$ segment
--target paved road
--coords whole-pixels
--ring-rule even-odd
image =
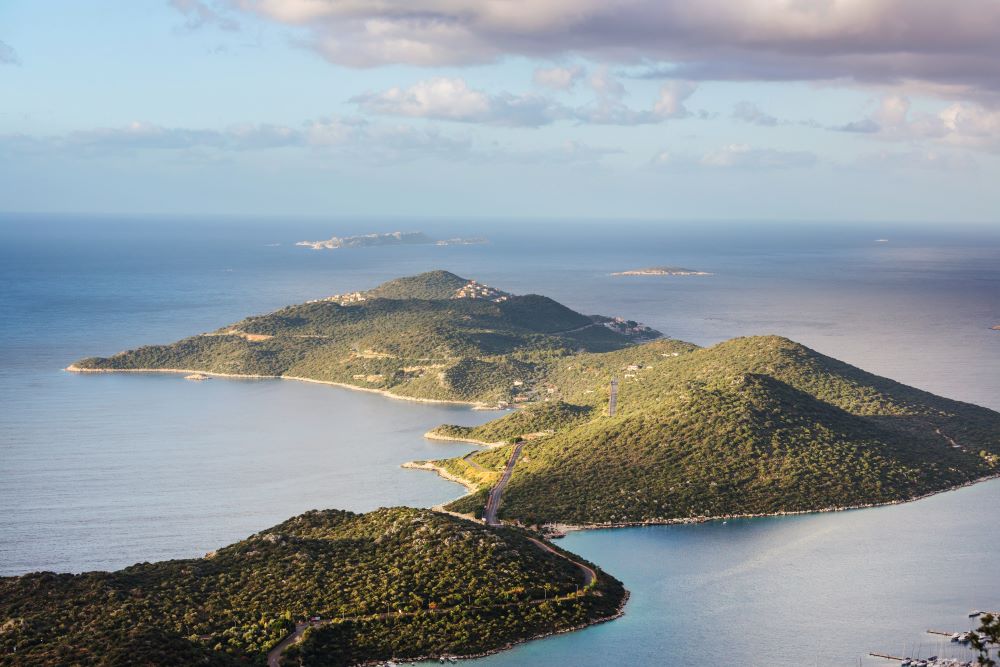
[[[472,451],[463,457],[467,464],[476,469],[482,472],[491,472],[475,461],[470,458],[483,450],[477,449]]]
[[[518,458],[524,445],[523,441],[515,445],[502,476],[490,491],[484,513],[484,521],[487,525],[494,526],[498,526],[502,524],[497,517],[497,514],[504,489],[509,481]]]
[[[496,526],[502,525],[496,516],[503,491],[511,476],[515,465],[525,443],[516,444],[509,458],[503,474],[495,486],[491,489],[484,514],[484,519],[487,525]],[[309,626],[309,623],[298,623],[293,631],[267,654],[267,667],[281,667],[281,655],[289,646],[298,641]],[[597,575],[592,568],[571,558],[555,549],[550,545],[539,539],[528,537],[531,542],[541,549],[566,560],[576,566],[583,575],[583,584],[584,590],[596,581]],[[409,612],[387,613],[344,620],[382,619],[420,614],[438,614],[450,611],[447,607],[438,609]],[[496,605],[501,608],[525,603],[520,602]],[[526,604],[541,604],[544,600],[530,600]],[[311,624],[315,626],[324,625],[331,621],[327,620]],[[564,597],[588,594],[585,590]]]
[[[267,661],[268,667],[280,667],[281,663],[281,655],[290,645],[298,641],[301,637],[305,630],[309,627],[309,623],[300,623],[296,625],[296,629],[267,653]]]
[[[584,578],[584,588],[590,585],[596,580],[597,576],[596,572],[588,566],[575,560],[556,550],[550,545],[536,538],[528,537],[528,539],[540,548],[559,557],[564,559],[573,564],[580,570]]]
[[[559,335],[578,332],[593,327],[598,326],[598,323],[593,322],[582,326],[567,330],[553,332],[549,335]]]

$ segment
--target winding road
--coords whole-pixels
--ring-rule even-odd
[[[508,460],[504,471],[501,477],[490,491],[487,501],[483,517],[485,524],[492,526],[498,526],[503,525],[497,517],[498,511],[503,492],[512,475],[514,467],[525,443],[521,442],[516,444]]]
[[[503,492],[508,482],[525,443],[521,442],[515,445],[508,460],[502,476],[490,491],[484,514],[484,522],[490,526],[502,526],[497,516]],[[577,567],[583,576],[583,588],[575,593],[567,594],[564,598],[576,597],[587,594],[588,590],[597,580],[597,573],[592,567],[571,558],[540,539],[528,536],[527,539],[542,550],[561,558]],[[308,623],[297,623],[294,631],[273,647],[267,654],[267,667],[281,667],[281,656],[287,648],[300,640],[308,628],[329,624],[330,620]],[[386,613],[363,617],[356,617],[342,620],[357,620],[386,619],[391,617],[410,616],[418,614],[438,614],[448,612],[451,608],[438,608],[408,612]],[[524,602],[504,603],[496,607],[506,607],[524,604],[540,604],[546,601],[547,597],[540,600],[531,600]]]
[[[297,623],[294,631],[291,633],[269,651],[267,655],[267,661],[268,667],[281,667],[281,655],[289,646],[297,642],[305,631],[311,625],[308,623]]]

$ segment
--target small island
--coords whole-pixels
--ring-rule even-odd
[[[680,267],[672,266],[660,266],[635,269],[612,273],[611,276],[708,276],[713,275],[712,273]]]
[[[1000,324],[999,324],[992,327],[990,328],[993,330],[1000,331]]]
[[[297,246],[309,247],[315,250],[400,245],[435,245],[439,246],[484,244],[489,242],[484,238],[453,238],[436,240],[421,232],[396,232],[378,233],[341,237],[335,236],[327,240],[313,241],[301,241],[296,243]]]
[[[210,665],[358,665],[391,660],[481,656],[532,638],[573,630],[619,616],[628,595],[620,582],[579,558],[517,528],[492,527],[430,510],[396,507],[360,514],[337,510],[311,511],[200,558],[137,564],[119,571],[76,574],[37,573],[0,578],[0,654],[17,657],[3,664]]]

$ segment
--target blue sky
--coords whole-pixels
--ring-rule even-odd
[[[0,13],[0,210],[34,212],[392,216],[720,219],[996,221],[1000,203],[1000,52],[1000,4],[986,0],[910,3],[899,0],[706,0],[695,7],[677,0],[572,1],[480,0],[142,0],[77,3],[7,0]]]

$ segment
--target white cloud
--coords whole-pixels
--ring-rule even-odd
[[[288,127],[267,124],[257,125],[239,125],[223,130],[172,128],[137,121],[121,128],[106,128],[73,132],[54,140],[57,144],[77,150],[183,150],[197,148],[216,148],[234,150],[252,150],[300,145],[302,141],[301,133]]]
[[[131,160],[140,155],[152,155],[187,161],[210,162],[232,153],[262,152],[280,149],[297,151],[320,161],[332,160],[371,165],[381,165],[422,160],[440,160],[487,164],[501,162],[528,164],[596,164],[609,155],[620,153],[620,149],[597,147],[571,140],[555,146],[540,147],[529,150],[494,145],[480,146],[469,137],[444,134],[435,128],[416,127],[406,124],[375,124],[357,117],[328,117],[306,121],[298,128],[265,124],[238,125],[223,130],[169,127],[137,122],[121,127],[96,129],[39,137],[22,134],[0,134],[0,154],[21,159],[37,157],[49,161],[58,156],[88,160],[124,158]]]
[[[955,103],[940,112],[937,117],[944,131],[943,140],[954,145],[994,151],[1000,151],[1000,111],[990,110],[978,105],[971,104]]]
[[[682,118],[690,115],[683,103],[695,92],[697,86],[691,82],[683,81],[672,81],[661,87],[659,97],[654,106],[654,113],[661,118]]]
[[[655,154],[650,160],[650,164],[655,167],[662,167],[671,165],[674,161],[674,156],[670,151],[662,150]]]
[[[714,168],[763,169],[776,169],[813,166],[818,161],[815,154],[805,151],[786,151],[771,149],[756,149],[746,144],[731,144],[705,154],[699,161],[702,166]]]
[[[541,96],[503,93],[493,95],[471,88],[462,78],[435,78],[419,82],[407,88],[394,87],[381,92],[364,94],[351,99],[361,110],[374,114],[480,123],[508,126],[524,126],[535,127],[548,124],[567,115],[566,108]]]
[[[933,142],[949,146],[996,152],[1000,152],[1000,111],[989,109],[981,105],[967,102],[954,102],[937,113],[912,113],[910,99],[897,95],[887,95],[880,100],[877,109],[868,117],[829,129],[867,133],[880,140],[907,142]]]
[[[359,0],[230,0],[237,8],[308,31],[311,45],[331,61],[356,67],[398,63],[424,66],[494,62],[505,56],[547,57],[578,56],[595,60],[654,64],[650,74],[658,75],[660,62],[670,78],[697,80],[829,80],[843,78],[864,82],[896,83],[910,81],[935,86],[957,86],[973,91],[1000,91],[995,62],[1000,58],[1000,4],[993,0],[963,0],[915,2],[911,0],[714,0],[625,0],[617,3],[600,0]]]
[[[883,170],[887,168],[896,169],[909,169],[955,171],[971,171],[978,168],[977,162],[970,156],[963,154],[930,149],[931,150],[881,151],[860,156],[856,164],[863,168],[872,168]]]
[[[357,103],[364,109],[372,113],[455,120],[483,120],[491,114],[492,101],[484,92],[471,89],[462,78],[436,78],[417,83],[406,89],[394,87],[380,93],[357,96],[351,100]]]
[[[419,82],[407,88],[395,87],[379,92],[370,92],[350,99],[362,110],[370,114],[476,123],[513,127],[538,127],[562,120],[594,124],[633,125],[657,123],[691,115],[683,103],[697,88],[690,82],[672,82],[664,85],[658,98],[649,110],[636,110],[621,102],[626,94],[624,86],[606,68],[600,68],[589,80],[597,96],[592,104],[576,107],[568,106],[546,97],[532,94],[520,95],[505,92],[492,94],[471,87],[462,78],[435,78]]]
[[[601,65],[591,76],[589,80],[589,84],[599,98],[605,98],[619,100],[626,96],[626,90],[623,84],[611,73],[610,68],[606,65]]]
[[[550,67],[546,68],[542,67],[536,68],[533,75],[533,82],[538,86],[558,91],[568,91],[573,89],[578,81],[586,74],[585,69],[580,66],[574,66],[572,67]]]

